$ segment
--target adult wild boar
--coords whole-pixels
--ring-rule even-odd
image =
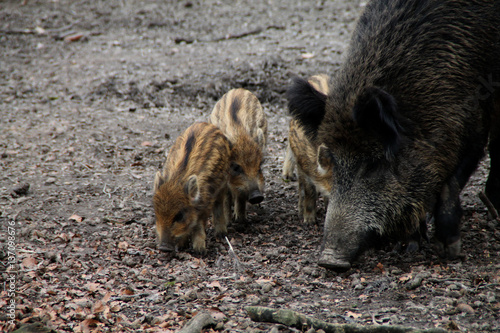
[[[459,194],[482,158],[488,145],[491,163],[485,193],[496,210],[500,208],[500,1],[458,0],[378,0],[367,4],[356,26],[343,65],[333,78],[328,96],[324,98],[304,80],[296,80],[288,93],[290,113],[319,141],[318,160],[321,167],[333,167],[332,185],[326,217],[323,246],[319,260],[320,266],[336,270],[349,269],[354,258],[381,235],[401,239],[417,232],[427,212],[433,213],[435,221],[435,236],[440,254],[454,259],[461,251],[460,221],[462,216]]]

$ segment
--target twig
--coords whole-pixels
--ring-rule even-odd
[[[483,203],[484,203],[488,210],[488,211],[493,219],[495,219],[499,217],[499,213],[489,199],[484,192],[480,192],[479,195],[479,197]]]
[[[134,298],[138,298],[147,297],[153,295],[150,293],[138,293],[140,294],[128,295],[112,296],[110,299],[113,301],[119,300],[120,301],[128,301]]]
[[[218,38],[211,40],[214,41],[221,41],[231,39],[236,39],[241,38],[252,35],[258,34],[266,30],[273,29],[283,30],[285,28],[282,26],[271,25],[264,28],[258,28],[254,30],[249,31],[238,34],[229,34],[223,37]]]
[[[2,34],[26,34],[24,35],[33,34],[40,34],[36,32],[36,31],[28,29],[19,30],[15,29],[11,29],[5,30],[7,29],[1,29],[0,32]]]
[[[233,258],[235,262],[235,267],[236,269],[240,269],[241,268],[241,264],[238,257],[234,251],[234,250],[227,236],[225,236],[225,239],[229,246],[229,252]]]
[[[264,307],[254,306],[250,306],[245,308],[251,319],[257,322],[264,322],[277,323],[296,328],[304,331],[309,328],[313,328],[316,330],[322,330],[327,333],[413,333],[446,333],[447,331],[439,328],[423,329],[419,329],[408,327],[385,325],[373,325],[367,326],[351,324],[336,324],[328,323],[323,321],[294,311],[282,309],[275,309]]]
[[[217,42],[232,39],[237,39],[245,37],[252,35],[258,34],[262,32],[270,29],[274,29],[283,30],[284,28],[283,26],[271,25],[264,28],[259,28],[249,31],[237,34],[228,34],[222,37],[206,40],[199,40],[199,42]],[[182,42],[189,44],[193,43],[196,39],[192,39],[179,37],[174,39],[174,40],[176,44],[180,44]]]
[[[20,253],[40,253],[32,250],[20,249],[19,249],[20,250],[16,250]]]

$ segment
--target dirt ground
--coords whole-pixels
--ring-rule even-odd
[[[365,2],[360,0],[304,1],[271,0],[243,1],[210,0],[162,1],[118,0],[114,1],[20,0],[0,2],[0,262],[1,300],[0,331],[10,331],[25,323],[40,321],[57,332],[175,332],[196,314],[207,310],[219,324],[211,330],[226,332],[296,332],[300,330],[273,324],[252,322],[244,308],[250,304],[290,309],[334,323],[405,325],[420,328],[439,327],[458,332],[500,332],[500,221],[489,219],[486,209],[477,196],[483,187],[489,164],[485,161],[463,193],[463,259],[449,262],[440,261],[429,243],[413,255],[393,251],[394,244],[364,253],[347,273],[333,273],[317,266],[323,207],[316,227],[303,226],[297,214],[297,184],[280,178],[288,130],[284,93],[292,77],[335,72],[341,62],[352,29]],[[206,120],[214,104],[225,92],[234,87],[244,87],[258,95],[269,120],[269,136],[265,166],[266,200],[257,207],[250,207],[248,227],[229,229],[229,236],[241,265],[236,264],[225,243],[217,241],[209,229],[206,256],[183,251],[174,256],[157,251],[152,198],[153,176],[164,160],[164,154],[178,135],[193,122]]]

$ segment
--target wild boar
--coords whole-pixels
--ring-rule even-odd
[[[157,172],[154,182],[154,195],[153,200],[156,219],[156,227],[159,240],[159,249],[163,251],[171,251],[187,247],[190,241],[194,250],[200,253],[204,252],[206,248],[206,234],[205,230],[208,218],[213,214],[213,223],[216,235],[222,236],[226,234],[230,213],[227,207],[227,198],[231,150],[229,141],[223,133],[214,125],[207,123],[195,123],[176,139],[168,154],[162,170]]]
[[[306,130],[316,134],[319,145],[317,154],[320,167],[333,169],[332,183],[325,223],[323,245],[318,265],[335,270],[346,270],[361,251],[384,236],[401,239],[417,232],[428,211],[433,215],[438,253],[449,258],[456,258],[461,252],[460,222],[462,215],[459,194],[485,153],[484,147],[488,144],[491,163],[485,192],[497,212],[500,207],[500,1],[458,0],[392,0],[368,2],[357,24],[342,66],[332,79],[328,96],[324,99],[304,80],[297,79],[288,92],[289,107],[294,117]]]
[[[219,128],[227,137],[232,145],[229,185],[232,193],[232,200],[234,204],[234,218],[236,223],[242,223],[246,221],[246,203],[255,204],[261,203],[264,199],[264,178],[262,170],[263,154],[265,150],[267,137],[267,121],[258,98],[248,90],[240,88],[230,90],[217,102],[210,116],[210,122]]]
[[[297,167],[299,198],[299,213],[306,224],[314,224],[316,221],[316,203],[318,196],[318,192],[322,194],[327,202],[327,198],[331,190],[332,178],[332,168],[324,169],[318,168],[317,158],[318,144],[315,133],[307,133],[297,120],[293,119],[290,121],[288,145],[283,170],[283,175],[288,179],[293,173],[293,166]],[[329,77],[325,74],[312,76],[308,80],[308,84],[325,98],[329,90],[328,85]]]

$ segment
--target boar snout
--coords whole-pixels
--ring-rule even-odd
[[[252,204],[257,204],[261,203],[264,199],[264,197],[262,193],[258,190],[256,190],[250,193],[248,201]]]
[[[342,271],[348,271],[351,267],[349,260],[339,255],[332,250],[327,248],[328,249],[324,249],[319,258],[318,265],[327,269],[341,272]]]
[[[163,252],[175,252],[175,247],[170,244],[166,242],[162,242],[161,244],[160,242],[158,249]]]

